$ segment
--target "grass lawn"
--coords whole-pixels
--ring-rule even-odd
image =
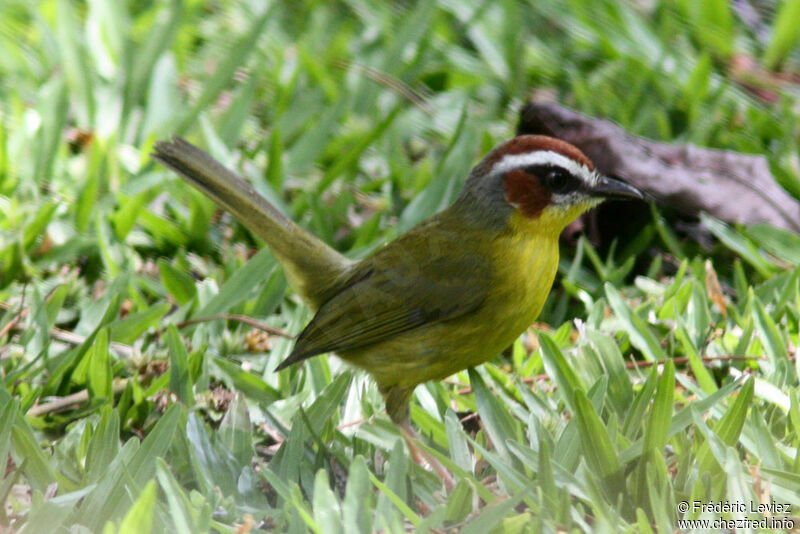
[[[411,418],[429,451],[454,473],[458,485],[447,495],[436,475],[412,462],[373,382],[332,356],[317,357],[280,374],[271,372],[287,355],[311,313],[289,288],[271,253],[246,228],[149,157],[155,141],[182,134],[249,179],[255,188],[309,230],[351,258],[362,257],[452,202],[472,166],[492,147],[514,135],[519,107],[532,95],[546,95],[584,113],[613,120],[633,135],[765,155],[778,183],[800,200],[800,0],[768,2],[678,1],[515,1],[327,2],[4,0],[0,5],[0,447],[0,533],[13,532],[403,532],[672,532],[690,529],[681,519],[721,520],[707,529],[783,531],[800,528],[800,341],[800,236],[764,225],[734,226],[706,216],[693,219],[654,205],[647,221],[616,239],[564,241],[558,278],[539,320],[504,357],[416,389]]]

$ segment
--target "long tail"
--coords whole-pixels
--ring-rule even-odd
[[[252,187],[205,152],[179,137],[175,137],[170,141],[162,141],[155,144],[153,158],[175,171],[215,202],[230,212],[248,228],[268,244],[284,268],[289,283],[312,308],[316,309],[328,298],[331,287],[351,266],[352,262],[295,223],[255,191]]]

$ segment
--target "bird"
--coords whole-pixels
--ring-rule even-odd
[[[564,140],[542,135],[519,135],[496,146],[471,170],[458,197],[451,205],[360,260],[349,259],[294,222],[244,181],[196,146],[178,137],[155,143],[153,157],[176,172],[235,217],[270,246],[292,288],[316,314],[297,337],[291,354],[276,368],[276,372],[320,354],[332,353],[372,376],[383,398],[389,419],[399,427],[413,459],[422,465],[424,459],[451,490],[454,483],[448,471],[415,442],[420,441],[410,422],[410,400],[416,386],[427,381],[438,380],[487,361],[509,347],[537,318],[551,289],[559,265],[559,235],[565,226],[606,199],[642,199],[643,192],[621,180],[602,175],[582,151]]]

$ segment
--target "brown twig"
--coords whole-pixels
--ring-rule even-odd
[[[49,333],[52,338],[62,342],[74,345],[78,345],[86,341],[86,337],[75,334],[72,332],[55,327],[52,327]],[[15,317],[0,330],[0,339],[9,332],[18,328],[17,324],[29,314],[31,308],[24,308]],[[110,342],[109,347],[127,357],[131,357],[135,352],[130,346],[116,342]],[[5,302],[0,302],[0,309],[10,309],[12,306]],[[52,290],[45,300],[49,302],[53,294]],[[23,292],[22,301],[20,304],[21,309],[24,301],[24,290]]]
[[[265,324],[246,316],[227,314],[222,314],[190,319],[176,324],[177,328],[181,328],[195,324],[217,320],[231,320],[241,322],[268,333],[274,335],[287,338],[293,338],[290,334],[280,329]],[[79,345],[85,341],[87,338],[68,331],[54,327],[50,331],[50,335],[56,340],[75,345]],[[110,342],[110,348],[129,358],[134,355],[134,349],[127,345],[116,342]],[[8,331],[14,329],[19,321],[25,316],[28,309],[26,308],[16,317],[7,324],[0,333],[0,338]]]
[[[195,318],[183,321],[176,324],[177,328],[181,328],[200,323],[209,322],[217,320],[230,320],[243,323],[273,335],[291,339],[293,336],[285,331],[271,326],[246,316],[233,314],[219,314]]]
[[[6,333],[7,333],[16,326],[16,324],[26,316],[27,316],[30,310],[29,308],[24,308],[24,304],[27,290],[27,283],[23,285],[19,306],[19,310],[14,318],[0,330],[0,338],[4,337]],[[11,309],[11,306],[4,303],[4,309]]]
[[[0,330],[0,338],[2,338],[20,322],[23,319],[27,316],[29,312],[29,308],[24,308],[1,329]]]
[[[74,345],[78,345],[86,341],[86,337],[78,335],[72,332],[54,327],[50,331],[50,336],[57,340]],[[133,348],[128,345],[113,341],[109,343],[109,347],[129,358],[133,356],[135,352]]]
[[[645,368],[654,365],[664,365],[667,361],[671,361],[679,365],[688,363],[688,357],[677,357],[673,358],[654,361],[647,360],[626,362],[625,366],[629,369]],[[752,361],[765,360],[768,358],[761,356],[746,356],[724,355],[716,355],[714,356],[701,356],[700,358],[703,362],[724,361]],[[526,377],[522,378],[522,383],[529,384],[543,380],[547,380],[551,378],[549,374],[540,374],[532,377]],[[472,393],[472,387],[467,387],[457,390],[456,394],[463,395]],[[789,359],[794,361],[794,355],[790,355]]]
[[[367,421],[367,420],[363,418],[360,418],[353,421],[345,422],[347,423],[342,423],[337,426],[337,430],[341,430],[345,428],[357,425],[360,425]]]
[[[334,65],[344,70],[349,68],[353,68],[370,80],[389,89],[394,91],[411,102],[429,115],[434,115],[433,109],[429,103],[426,96],[401,80],[387,73],[363,64],[343,59],[335,60]]]
[[[661,365],[670,360],[677,364],[683,364],[688,363],[689,359],[688,357],[676,357],[668,359],[653,361],[638,361],[626,362],[626,367],[629,369],[649,367],[653,365]],[[745,356],[723,355],[716,355],[714,356],[701,356],[700,359],[705,362],[722,361],[750,361],[765,360],[767,357],[759,356]],[[789,359],[794,359],[791,355]]]
[[[27,415],[35,417],[50,413],[64,410],[74,405],[83,403],[89,401],[89,391],[86,389],[63,397],[57,398],[49,402],[34,406],[28,410]],[[114,394],[119,394],[127,387],[128,379],[120,379],[113,382],[112,389]]]

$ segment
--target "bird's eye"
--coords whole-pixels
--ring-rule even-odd
[[[554,193],[564,193],[574,188],[574,178],[568,171],[558,168],[549,168],[544,175],[544,181],[547,188]]]

